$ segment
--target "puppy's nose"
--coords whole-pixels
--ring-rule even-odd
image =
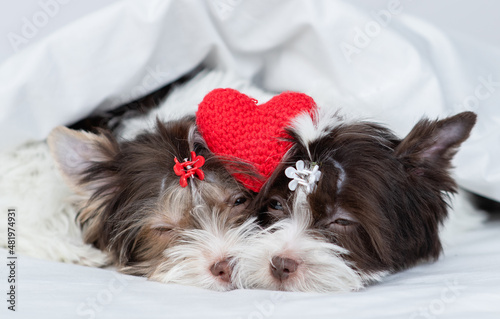
[[[298,264],[295,260],[287,258],[283,258],[278,256],[274,256],[271,261],[271,271],[272,273],[275,278],[280,280],[281,281],[286,280],[289,276],[289,275],[293,273],[297,270],[298,266]]]
[[[225,282],[231,282],[231,274],[232,270],[228,260],[227,259],[215,263],[211,266],[210,270],[213,275],[214,276]]]

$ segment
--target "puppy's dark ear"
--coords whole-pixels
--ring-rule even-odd
[[[395,149],[395,153],[398,158],[402,159],[405,164],[409,164],[414,167],[435,167],[448,168],[451,164],[451,160],[457,151],[460,144],[468,138],[471,130],[475,124],[477,115],[471,112],[463,112],[451,117],[439,121],[421,120],[401,142]]]
[[[85,175],[89,173],[88,170],[93,164],[111,161],[118,151],[118,147],[114,139],[102,134],[98,135],[86,132],[73,130],[60,126],[52,130],[48,137],[47,141],[52,155],[60,172],[67,185],[76,192],[83,195],[91,195],[104,181],[101,179],[91,180],[87,180]]]

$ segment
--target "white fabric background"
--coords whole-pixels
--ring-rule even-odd
[[[60,5],[58,13],[48,19],[17,53],[4,36],[0,42],[0,146],[3,151],[29,139],[43,139],[55,125],[70,123],[97,110],[108,109],[141,96],[168,83],[202,62],[208,66],[234,71],[270,91],[297,90],[313,94],[319,91],[331,92],[332,98],[318,103],[336,101],[339,107],[387,124],[400,134],[405,134],[421,116],[447,116],[469,108],[479,113],[479,121],[470,140],[463,146],[455,161],[457,178],[461,185],[478,193],[500,200],[500,82],[500,47],[497,36],[477,36],[483,43],[457,36],[468,32],[455,32],[454,37],[409,14],[416,2],[400,0],[399,13],[390,15],[390,21],[381,26],[369,11],[388,10],[388,2],[378,1],[356,7],[345,1],[247,1],[240,0],[184,1],[149,0],[97,1],[55,0]],[[279,294],[270,307],[272,292],[239,290],[223,294],[186,287],[159,284],[115,274],[111,271],[46,262],[24,258],[20,259],[19,318],[88,318],[81,306],[98,299],[104,306],[94,313],[96,318],[134,317],[209,318],[302,318],[306,317],[393,318],[419,318],[429,314],[437,318],[498,318],[500,311],[499,222],[490,222],[482,229],[467,233],[460,244],[449,250],[440,262],[423,265],[397,275],[360,293],[343,295]],[[22,33],[23,18],[32,19],[37,14],[44,20],[40,2],[29,1],[36,6],[29,10],[2,10],[2,28],[13,21],[2,34]],[[498,6],[493,4],[474,19],[464,21],[458,31],[468,30],[465,24],[480,25]],[[341,49],[342,44],[357,44],[358,51],[347,60]],[[455,299],[449,293],[449,285],[456,282],[459,288]],[[371,30],[371,36],[360,42],[359,30]],[[13,317],[4,304],[1,308],[2,318]],[[6,278],[6,267],[0,267],[0,282]],[[125,278],[128,284],[120,290],[119,278]],[[468,5],[475,8],[487,2],[481,1]],[[14,6],[13,2],[1,3],[6,9]],[[106,294],[114,286],[116,293]]]

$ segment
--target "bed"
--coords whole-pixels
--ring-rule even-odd
[[[72,2],[53,0],[50,7],[34,4],[29,14],[22,15],[16,28],[8,30],[8,49],[1,54],[0,68],[0,148],[6,152],[30,140],[44,140],[54,126],[72,124],[87,116],[106,111],[144,96],[174,81],[199,66],[233,72],[270,92],[294,90],[325,97],[318,101],[388,125],[400,135],[405,135],[421,116],[442,117],[466,110],[476,111],[479,119],[471,137],[456,156],[454,174],[460,186],[490,199],[500,201],[500,108],[500,45],[449,33],[411,14],[410,3],[405,1],[378,2],[369,9],[344,1],[253,1],[231,0],[196,1],[133,0],[97,2],[90,1],[85,11]],[[361,318],[500,318],[500,219],[493,213],[482,225],[465,230],[458,240],[446,247],[443,255],[436,263],[424,264],[394,275],[361,291],[348,294],[323,294],[244,290],[221,293],[183,286],[161,284],[103,269],[37,259],[19,254],[17,261],[17,312],[8,311],[6,301],[1,308],[2,318],[113,318],[120,317],[163,318]],[[6,222],[8,208],[21,205],[0,193],[2,223]],[[9,267],[3,265],[0,269],[2,291],[8,290]],[[39,34],[30,38],[23,34],[30,22]],[[0,249],[2,264],[8,261],[8,249]]]

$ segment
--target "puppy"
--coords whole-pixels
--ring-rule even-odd
[[[245,251],[236,269],[241,287],[297,291],[351,291],[359,289],[371,282],[380,280],[384,275],[402,270],[424,261],[437,259],[442,249],[438,229],[447,216],[447,197],[458,188],[449,172],[451,161],[460,144],[467,139],[477,117],[469,111],[439,121],[421,120],[404,139],[399,139],[387,128],[371,122],[347,122],[336,114],[321,114],[312,119],[307,115],[297,118],[288,130],[293,146],[251,204],[258,213],[258,222],[267,229],[252,237],[253,241]]]
[[[116,266],[124,273],[147,277],[160,282],[191,285],[222,291],[234,288],[231,278],[233,268],[238,262],[239,251],[255,226],[245,213],[251,194],[241,186],[224,167],[223,162],[209,151],[196,129],[194,117],[188,117],[164,123],[157,120],[155,129],[144,132],[129,140],[118,141],[110,132],[102,131],[98,135],[59,127],[53,130],[48,139],[48,144],[66,183],[80,196],[78,220],[82,227],[85,241],[108,253]],[[234,163],[230,167],[239,167]]]

